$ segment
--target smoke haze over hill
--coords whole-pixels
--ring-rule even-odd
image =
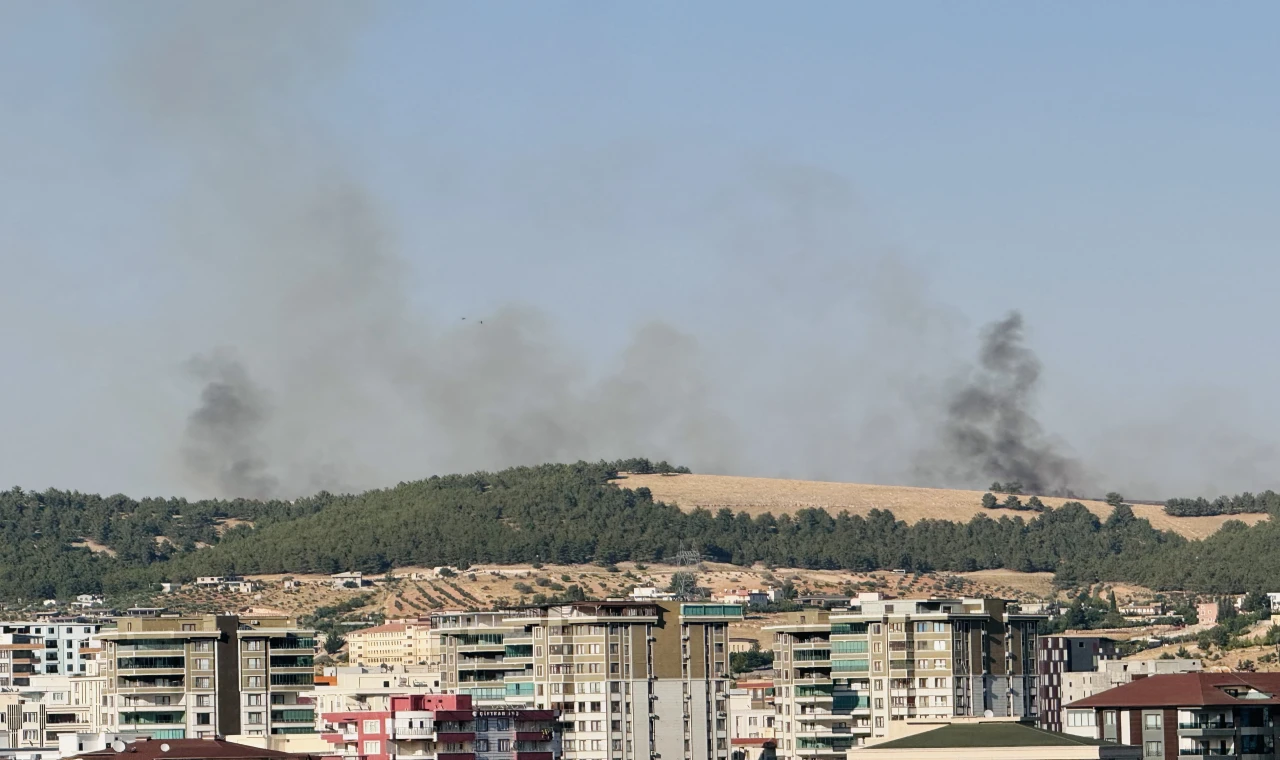
[[[121,113],[81,123],[90,159],[107,177],[92,206],[103,215],[101,262],[83,271],[86,317],[56,301],[38,322],[27,309],[1,313],[61,373],[92,365],[92,378],[46,406],[64,416],[23,462],[56,461],[35,478],[65,473],[63,486],[235,497],[284,496],[375,487],[438,473],[577,459],[662,458],[703,472],[972,487],[1007,478],[1035,491],[1140,486],[1176,494],[1261,487],[1276,452],[1260,441],[1253,457],[1202,459],[1194,444],[1168,455],[1178,468],[1141,460],[1122,441],[1150,437],[1150,420],[1134,418],[1127,437],[1080,440],[1089,422],[1061,432],[1064,382],[1035,354],[1051,354],[1034,328],[1048,309],[1021,295],[993,297],[971,316],[911,251],[901,250],[851,176],[816,157],[700,156],[705,146],[656,135],[624,135],[602,148],[532,141],[516,161],[489,155],[524,128],[517,117],[463,130],[469,150],[443,141],[457,115],[446,106],[411,115],[360,79],[353,60],[377,54],[368,37],[393,9],[375,4],[282,1],[103,6],[86,11],[93,33],[82,72],[88,112],[113,103]],[[15,268],[30,292],[57,293],[68,276],[36,255]],[[426,69],[384,73],[408,94],[454,74]],[[114,446],[67,430],[100,429],[114,432]],[[518,102],[519,86],[471,96]],[[15,465],[5,475],[30,487],[29,467]],[[1231,423],[1214,418],[1222,437],[1236,440]],[[973,324],[1021,307],[981,331]],[[100,467],[82,487],[75,473]],[[692,170],[698,182],[672,180]]]

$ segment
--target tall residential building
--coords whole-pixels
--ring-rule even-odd
[[[1227,672],[1195,672],[1144,677],[1065,706],[1066,733],[1091,739],[1111,741],[1142,748],[1143,757],[1155,760],[1177,760],[1231,758],[1239,760],[1271,760],[1276,758],[1276,723],[1280,713],[1280,673]]]
[[[323,754],[324,758],[370,760],[475,760],[478,756],[491,760],[553,760],[559,753],[558,725],[554,711],[511,707],[475,707],[468,695],[411,694],[391,696],[385,710],[334,712],[321,712],[321,737],[333,747],[332,752]]]
[[[466,613],[433,615],[432,626],[441,653],[442,687],[472,694],[479,701],[521,704],[559,711],[564,725],[563,755],[568,760],[728,760],[729,623],[742,619],[741,605],[625,600],[551,605],[499,613]]]
[[[997,716],[1030,717],[1036,716],[1035,669],[1036,627],[1043,618],[1010,611],[1003,600],[991,599],[868,600],[844,609],[790,612],[785,622],[764,629],[774,634],[778,751],[780,758],[829,758],[888,734],[889,722],[914,718],[947,718],[955,716],[983,716],[988,710]]]
[[[148,731],[156,738],[204,738],[236,734],[251,736],[313,732],[315,720],[311,705],[299,702],[299,693],[313,689],[313,632],[299,628],[293,619],[279,616],[244,618],[233,615],[208,615],[200,617],[119,618],[116,629],[98,634],[104,645],[97,664],[105,681],[103,719],[107,731]]]
[[[383,625],[353,631],[346,636],[349,663],[358,666],[399,665],[416,665],[431,666],[431,640],[429,623],[405,621],[388,623]]]
[[[1062,732],[1062,698],[1061,693],[1065,673],[1096,672],[1105,661],[1119,658],[1112,639],[1094,636],[1047,635],[1038,638],[1036,672],[1038,677],[1039,703],[1039,726],[1050,731]]]
[[[33,651],[35,672],[41,674],[77,675],[86,673],[89,656],[84,652],[91,647],[91,637],[101,629],[101,624],[96,620],[76,617],[33,622],[29,621],[0,622],[0,634],[16,634],[29,637],[31,642],[39,644]]]

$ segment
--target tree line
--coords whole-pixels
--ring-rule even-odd
[[[1220,496],[1211,501],[1204,498],[1176,498],[1168,500],[1164,506],[1164,512],[1174,516],[1199,516],[1262,513],[1274,513],[1280,510],[1280,495],[1273,491],[1268,490],[1258,494],[1246,492],[1232,496]]]
[[[557,464],[435,477],[359,494],[322,494],[292,502],[141,500],[53,491],[35,493],[12,489],[0,501],[0,600],[63,598],[80,593],[132,594],[163,581],[233,573],[333,573],[351,569],[377,574],[402,565],[466,567],[473,563],[576,563],[659,562],[691,548],[714,561],[812,569],[962,571],[1000,568],[1053,572],[1064,586],[1127,580],[1154,588],[1223,593],[1272,590],[1268,584],[1280,575],[1280,524],[1267,520],[1251,528],[1232,520],[1207,539],[1194,540],[1156,529],[1122,503],[1103,521],[1078,502],[1038,512],[979,514],[966,523],[927,519],[910,525],[879,509],[862,516],[808,508],[791,515],[757,515],[699,509],[688,512],[655,500],[647,488],[624,489],[609,483],[621,471],[675,471],[668,464],[628,461]],[[114,557],[83,546],[88,537],[117,553]],[[254,522],[224,531],[228,518]]]

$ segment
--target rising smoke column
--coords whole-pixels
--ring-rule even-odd
[[[1041,364],[1035,353],[1024,344],[1022,313],[1015,311],[983,329],[977,369],[948,400],[942,435],[942,442],[948,469],[968,481],[987,479],[1020,482],[1027,493],[1059,493],[1081,487],[1082,467],[1078,461],[1059,451],[1054,442],[1047,438],[1031,411],[1041,375]]]
[[[267,471],[267,456],[260,438],[268,419],[266,403],[261,390],[254,384],[244,367],[229,352],[219,351],[209,355],[194,358],[188,364],[192,374],[204,383],[198,406],[187,419],[181,452],[189,476],[213,492],[251,498],[269,498],[277,489],[277,479]]]

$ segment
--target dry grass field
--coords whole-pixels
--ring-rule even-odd
[[[965,521],[982,512],[994,517],[1022,513],[983,510],[980,505],[983,491],[974,491],[694,474],[662,475],[623,474],[615,483],[627,488],[648,487],[656,499],[690,510],[700,507],[713,511],[723,508],[755,515],[771,512],[775,514],[792,513],[805,508],[822,508],[834,513],[866,514],[873,509],[889,510],[899,519],[912,523],[926,519]],[[1162,507],[1153,505],[1133,505],[1135,515],[1146,519],[1157,529],[1173,531],[1190,538],[1201,538],[1216,532],[1227,519],[1239,519],[1251,525],[1267,518],[1263,515],[1172,517],[1164,513]],[[1086,507],[1104,519],[1112,508],[1100,501],[1082,501]],[[1048,507],[1059,507],[1069,499],[1041,497]]]

